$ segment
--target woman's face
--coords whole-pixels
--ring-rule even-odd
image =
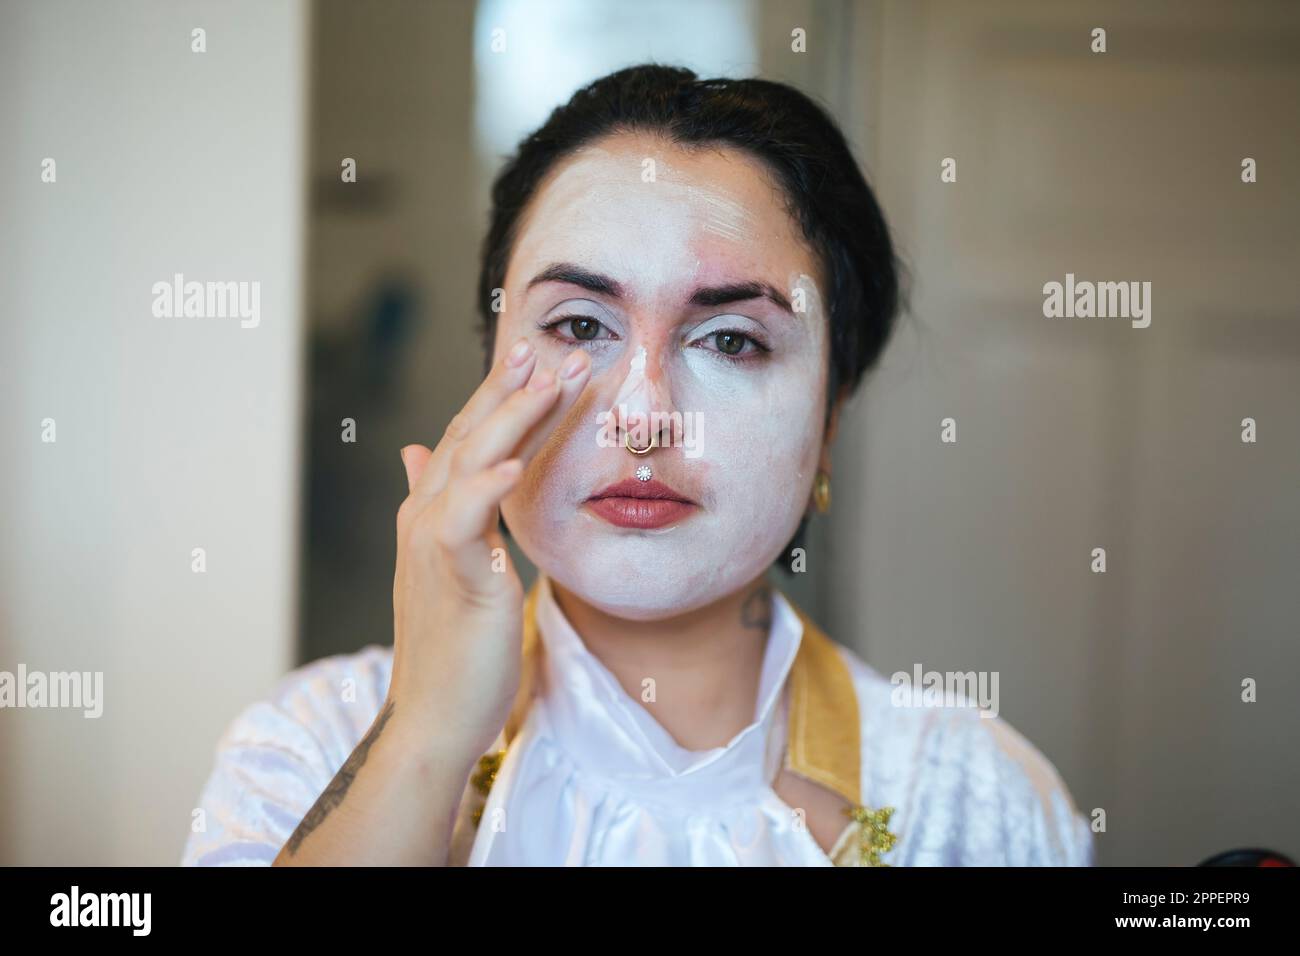
[[[620,133],[598,141],[560,163],[543,182],[522,218],[508,268],[495,342],[496,360],[522,335],[534,343],[540,367],[556,368],[573,349],[588,349],[593,367],[585,389],[501,506],[505,520],[524,553],[546,574],[594,607],[627,619],[650,620],[695,609],[740,589],[766,569],[792,537],[806,506],[821,451],[828,354],[827,323],[817,278],[821,267],[784,208],[784,195],[759,161],[728,147],[691,153],[646,134]],[[588,500],[608,485],[631,478],[641,466],[694,504],[631,526],[612,508]],[[634,447],[645,447],[656,430],[661,445],[638,457],[622,446],[627,428]]]

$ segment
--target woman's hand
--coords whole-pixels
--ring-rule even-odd
[[[581,349],[570,354],[558,371],[537,367],[537,356],[523,339],[495,367],[448,426],[435,450],[414,444],[401,450],[410,492],[397,514],[397,553],[394,592],[395,638],[393,672],[387,699],[394,704],[392,719],[407,734],[452,761],[470,767],[492,744],[507,718],[520,682],[523,588],[498,529],[499,503],[513,489],[526,465],[568,410],[590,376],[590,356]]]
[[[526,348],[498,364],[450,424],[435,450],[416,445],[403,448],[409,494],[397,513],[397,558],[394,589],[395,646],[389,694],[372,726],[282,848],[274,865],[446,865],[467,776],[505,723],[518,688],[522,637],[522,588],[498,531],[498,504],[518,480],[520,472],[573,403],[590,376],[590,357],[582,350],[565,359],[558,383],[552,370],[534,369],[535,356]],[[502,549],[495,567],[493,552]]]

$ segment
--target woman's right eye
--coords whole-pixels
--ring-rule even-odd
[[[613,333],[599,321],[589,316],[577,315],[559,317],[542,325],[542,330],[550,333],[562,341],[572,342],[596,341],[603,337],[599,334],[602,329],[611,334],[603,338],[613,338]],[[554,330],[565,329],[570,333],[567,338]]]

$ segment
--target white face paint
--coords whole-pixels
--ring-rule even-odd
[[[615,404],[625,403],[638,397],[645,389],[645,370],[647,353],[644,345],[638,345],[631,362],[628,374],[619,391]]]
[[[605,612],[632,619],[655,619],[689,611],[735,592],[764,572],[788,542],[804,512],[821,450],[829,341],[824,307],[813,277],[820,265],[784,209],[784,198],[760,162],[734,150],[687,151],[641,134],[618,134],[579,152],[548,175],[523,218],[505,282],[511,309],[501,315],[496,340],[497,358],[521,335],[530,336],[543,367],[555,367],[576,347],[592,354],[591,380],[501,508],[509,527],[527,556],[565,588]],[[659,479],[698,503],[692,514],[675,523],[651,530],[613,526],[584,506],[590,495],[648,464]],[[598,443],[598,413],[617,412],[621,402],[630,415],[697,415],[704,441],[691,457],[682,446],[656,448],[644,457]],[[690,303],[697,288],[765,284],[786,300],[802,299],[805,311],[793,313],[763,296],[711,306]],[[529,287],[532,277],[559,262],[617,281],[621,296],[551,280]],[[539,327],[574,315],[601,323],[596,339],[578,340],[570,320],[544,331]],[[641,181],[642,159],[656,158],[656,182]],[[729,359],[723,341],[741,350]]]

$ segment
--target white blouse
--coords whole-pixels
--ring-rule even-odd
[[[768,865],[830,865],[830,860],[771,787],[781,767],[784,721],[782,690],[799,645],[800,625],[789,605],[778,599],[766,648],[753,720],[724,746],[702,752],[682,749],[645,706],[625,691],[611,672],[588,650],[555,601],[547,578],[540,578],[536,620],[544,647],[542,692],[508,751],[492,785],[468,865]]]
[[[853,859],[859,824],[848,822],[829,855],[818,845],[798,814],[771,787],[783,765],[792,697],[790,675],[805,632],[799,615],[781,592],[773,590],[772,618],[753,721],[725,745],[702,752],[683,749],[641,703],[590,653],[555,601],[545,575],[535,584],[540,670],[536,693],[513,739],[497,738],[505,752],[485,800],[467,783],[449,862],[468,865],[586,865],[827,866]],[[1051,763],[1000,717],[981,717],[978,709],[898,706],[892,699],[893,686],[847,648],[836,644],[858,700],[861,799],[867,808],[894,808],[887,824],[896,842],[877,858],[887,865],[1092,865],[1092,834]],[[231,724],[217,745],[215,767],[200,797],[202,829],[189,834],[182,865],[268,865],[372,724],[386,695],[392,665],[391,648],[371,645],[355,653],[327,657],[290,672],[269,699],[250,706]]]

